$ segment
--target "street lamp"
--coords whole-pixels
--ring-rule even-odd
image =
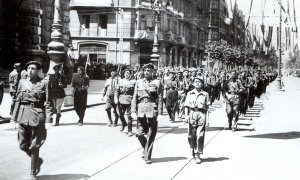
[[[154,13],[154,21],[155,25],[154,32],[154,36],[153,47],[150,61],[158,67],[159,63],[160,54],[159,56],[158,51],[158,17],[160,13],[160,8],[161,4],[160,4],[159,0],[152,0],[151,3],[151,7]]]

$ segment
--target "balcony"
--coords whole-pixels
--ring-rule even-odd
[[[176,41],[175,36],[176,35],[172,32],[170,31],[165,34],[165,39],[166,41],[175,42]]]
[[[176,39],[177,43],[182,44],[184,44],[185,46],[186,42],[185,37],[183,36],[176,36]]]
[[[153,40],[154,38],[154,31],[140,30],[135,30],[135,33],[134,38],[136,41],[139,40]],[[163,39],[163,36],[161,32],[158,32],[158,39]]]
[[[97,28],[99,29],[95,28],[82,28],[81,27],[80,36],[85,37],[107,37],[107,29]]]

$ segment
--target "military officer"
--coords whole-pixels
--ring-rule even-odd
[[[87,99],[89,83],[89,78],[85,72],[83,67],[79,66],[77,69],[77,71],[78,73],[73,75],[72,83],[71,83],[74,88],[74,108],[78,116],[79,116],[78,125],[81,126],[83,125],[83,121],[85,114],[87,103]]]
[[[161,90],[161,84],[159,80],[153,78],[154,66],[153,64],[146,64],[143,69],[144,74],[145,78],[137,80],[132,101],[131,111],[131,115],[133,119],[137,119],[139,125],[137,135],[137,137],[141,144],[144,150],[142,156],[147,164],[151,164],[151,157],[152,153],[153,145],[157,131],[157,127],[158,105],[158,97]]]
[[[52,114],[47,114],[47,116],[50,116],[51,121],[52,119],[53,113],[56,113],[55,127],[56,125],[58,127],[61,116],[61,110],[64,99],[66,95],[64,89],[65,88],[67,87],[67,81],[66,76],[62,73],[61,69],[62,64],[60,63],[59,63],[52,67],[54,72],[49,73],[48,76],[45,77],[45,79],[49,80],[48,86],[49,94],[49,98],[48,98],[54,110]]]
[[[16,93],[19,81],[21,77],[21,63],[15,63],[14,65],[14,69],[9,75],[9,83],[10,87],[9,91],[12,99],[11,109],[10,112],[11,115],[14,108],[16,95]]]
[[[198,76],[193,78],[193,84],[195,88],[191,91],[188,92],[187,95],[184,106],[190,111],[189,114],[185,115],[187,120],[188,120],[189,125],[188,134],[188,139],[190,146],[192,150],[192,156],[194,157],[197,164],[201,163],[200,154],[203,154],[204,143],[205,129],[206,119],[206,115],[208,108],[209,101],[209,97],[208,93],[203,90],[204,83],[202,79]]]
[[[225,82],[224,87],[224,93],[223,95],[226,102],[226,111],[228,119],[229,127],[230,130],[231,128],[233,132],[236,131],[238,118],[239,116],[239,109],[240,99],[239,94],[243,92],[244,90],[244,88],[241,82],[237,77],[237,73],[234,69],[231,73],[231,77]],[[232,122],[234,119],[234,123],[232,127]]]
[[[119,82],[119,78],[117,75],[117,68],[114,67],[109,70],[111,75],[111,77],[106,80],[103,91],[103,98],[106,97],[106,105],[105,110],[106,110],[109,122],[108,122],[107,126],[111,127],[112,126],[117,126],[118,117],[116,100],[115,96],[114,96],[116,88],[117,87]],[[115,116],[115,118],[114,123],[113,123],[111,115],[111,108],[113,108],[113,112]]]
[[[15,119],[12,120],[18,124],[18,138],[20,149],[24,151],[31,159],[31,169],[30,176],[32,180],[36,180],[36,176],[39,171],[42,160],[39,156],[39,150],[45,141],[47,132],[46,134],[45,119],[47,124],[48,123],[45,117],[45,105],[47,105],[46,96],[48,80],[42,80],[38,75],[42,65],[36,61],[29,61],[26,65],[28,77],[25,79],[21,79],[18,86],[16,97],[16,104],[13,112]]]
[[[123,74],[124,78],[120,80],[120,81],[116,89],[115,95],[117,98],[117,102],[116,102],[119,106],[119,114],[122,125],[121,130],[120,128],[121,133],[123,130],[124,132],[125,126],[128,126],[128,133],[127,133],[129,137],[133,135],[132,132],[132,124],[131,109],[131,105],[132,97],[134,92],[135,80],[130,80],[131,74],[131,70],[129,69],[125,69],[124,71],[123,69]],[[128,116],[127,117],[128,121],[127,124],[125,118],[125,114],[126,112]]]
[[[175,78],[176,72],[172,70],[173,71],[169,71],[169,78],[165,80],[164,85],[164,97],[162,98],[166,99],[166,108],[171,122],[174,122],[175,120],[175,113],[177,109],[178,101],[178,82]]]

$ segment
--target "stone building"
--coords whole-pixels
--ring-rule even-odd
[[[49,64],[49,56],[47,55],[48,45],[54,39],[51,39],[52,26],[53,22],[55,1],[61,2],[57,8],[59,10],[61,18],[61,22],[62,39],[57,39],[54,41],[62,41],[66,47],[69,43],[69,6],[70,0],[1,0],[0,3],[0,65],[2,68],[11,69],[14,62],[21,62],[24,64],[31,60],[36,60],[42,62],[44,72],[47,72]],[[65,47],[63,51],[67,50]]]
[[[152,51],[154,32],[154,16],[150,0],[72,0],[70,4],[70,38],[73,48],[73,56],[76,60],[84,62],[89,60],[93,63],[118,63],[135,65],[138,64],[144,64],[150,62]],[[201,56],[204,52],[204,44],[207,39],[208,31],[207,27],[208,21],[207,14],[208,0],[166,0],[161,3],[158,25],[159,62],[159,66],[171,65],[172,66],[196,66],[200,64]]]

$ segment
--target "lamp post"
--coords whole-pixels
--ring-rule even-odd
[[[154,36],[153,47],[150,61],[158,67],[159,63],[160,54],[159,56],[158,51],[158,17],[160,13],[160,2],[157,0],[153,0],[155,1],[151,1],[151,7],[154,13],[154,21],[155,25],[154,30]]]
[[[277,83],[278,81],[277,86],[280,91],[282,88],[281,83],[282,85],[281,75],[282,77],[281,73],[281,69],[282,53],[282,47],[281,43],[282,31],[282,10],[281,3],[282,5],[282,0],[280,0],[280,20],[279,24],[280,22],[279,32],[280,30],[279,35],[279,52],[278,67],[278,74]]]
[[[158,69],[159,64],[159,60],[160,56],[158,53],[158,17],[160,13],[160,4],[159,0],[152,0],[151,3],[151,7],[153,11],[154,15],[154,21],[155,25],[154,30],[154,36],[153,47],[150,61],[154,64],[155,64]],[[163,91],[159,94],[158,101],[158,112],[161,116],[163,113]]]
[[[65,47],[63,43],[62,42],[62,32],[61,16],[59,12],[61,9],[61,4],[60,0],[55,0],[54,7],[54,18],[52,26],[51,41],[48,45],[48,49],[47,53],[50,58],[50,64],[49,68],[48,73],[53,73],[53,68],[55,65],[63,62],[65,56],[65,52],[64,51]]]

